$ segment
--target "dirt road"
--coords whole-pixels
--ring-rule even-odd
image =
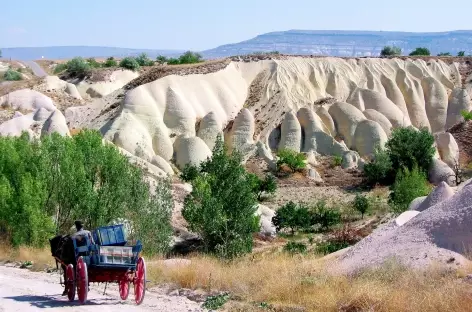
[[[134,294],[131,287],[128,300],[122,301],[119,297],[117,288],[109,285],[107,288],[106,295],[103,295],[104,285],[100,284],[99,286],[91,285],[87,303],[84,305],[79,305],[78,301],[73,302],[69,302],[66,296],[61,296],[63,289],[59,282],[59,275],[33,272],[23,269],[0,266],[0,312],[21,312],[44,311],[69,311],[86,312],[91,311],[98,312],[117,311],[130,311],[191,312],[204,311],[198,303],[191,301],[184,297],[163,295],[147,291],[143,303],[138,306],[133,302]]]
[[[36,62],[32,61],[22,61],[22,63],[31,68],[35,76],[39,77],[43,77],[47,76],[47,74]]]

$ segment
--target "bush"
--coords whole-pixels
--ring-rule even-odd
[[[57,64],[54,68],[54,74],[58,74],[63,72],[67,70],[67,64],[65,63],[59,63],[61,64]]]
[[[201,163],[198,169],[199,175],[191,180],[192,191],[185,199],[182,214],[189,225],[189,229],[198,234],[202,238],[205,251],[226,258],[232,258],[252,251],[253,243],[253,233],[259,230],[259,217],[254,216],[257,210],[257,201],[252,191],[248,175],[241,163],[241,155],[236,152],[228,154],[222,140],[221,135],[219,135],[212,154],[212,158]]]
[[[465,51],[459,51],[458,53],[458,57],[464,57],[465,55]]]
[[[88,64],[89,64],[91,68],[98,68],[102,67],[102,64],[98,62],[93,58],[89,58],[86,60]]]
[[[360,213],[362,213],[361,214],[363,220],[364,215],[369,209],[370,207],[370,203],[367,197],[359,194],[356,194],[356,196],[352,204],[354,209]]]
[[[114,57],[111,57],[107,58],[103,65],[103,66],[108,68],[110,67],[114,67],[118,66],[118,64],[116,60],[115,61]]]
[[[394,46],[385,46],[382,50],[380,54],[382,56],[400,56],[402,52],[401,48]]]
[[[278,157],[277,164],[278,171],[282,165],[285,165],[289,167],[292,171],[292,172],[299,171],[305,168],[306,166],[305,159],[305,155],[301,153],[298,153],[292,150],[288,149],[282,149],[278,152],[277,157]]]
[[[472,111],[470,112],[464,110],[460,112],[462,113],[461,114],[465,121],[469,121],[472,120]]]
[[[322,200],[317,202],[312,212],[311,219],[311,224],[315,225],[319,224],[322,230],[327,230],[331,227],[341,222],[341,212],[337,208],[333,207],[327,207],[326,202]]]
[[[70,76],[82,78],[90,74],[91,68],[92,68],[90,64],[81,57],[76,57],[66,63],[67,71],[68,72]]]
[[[406,128],[397,128],[393,130],[390,138],[386,144],[386,149],[392,164],[393,170],[396,172],[404,167],[408,168],[410,171],[416,165],[418,165],[420,170],[426,172],[428,171],[435,153],[434,142],[434,136],[426,129],[422,129],[418,131],[410,127]]]
[[[387,151],[377,147],[374,153],[374,159],[372,162],[364,164],[364,174],[367,179],[367,183],[372,186],[378,183],[383,184],[388,183],[393,169],[389,154],[388,155]]]
[[[290,229],[292,235],[294,235],[296,230],[305,229],[305,230],[310,228],[312,224],[311,222],[312,220],[311,214],[307,207],[295,203],[291,201],[277,210],[273,218],[272,217],[272,222],[278,232],[284,229]]]
[[[18,81],[23,79],[21,73],[17,71],[10,69],[8,69],[4,74],[4,79],[7,81]]]
[[[126,69],[132,70],[134,71],[139,70],[140,66],[138,62],[135,58],[131,57],[125,57],[120,61],[119,66]]]
[[[407,167],[398,172],[394,183],[391,187],[391,192],[389,198],[389,202],[394,212],[401,213],[407,210],[409,205],[415,198],[428,195],[431,190],[431,188],[428,183],[425,172],[420,171],[416,166],[410,171]]]
[[[424,47],[419,47],[417,48],[408,55],[413,56],[430,56],[430,50]]]
[[[147,54],[145,53],[141,53],[136,59],[137,63],[141,66],[152,66],[154,65],[154,61],[148,58]]]
[[[156,57],[156,62],[160,64],[168,63],[166,62],[168,61],[167,57],[160,55]]]
[[[43,246],[52,235],[68,233],[75,219],[84,220],[85,227],[90,229],[109,224],[118,219],[127,219],[132,225],[131,239],[139,238],[145,246],[145,252],[150,254],[164,252],[168,247],[172,233],[170,222],[173,205],[169,181],[159,181],[153,196],[141,169],[133,165],[114,146],[103,144],[99,131],[85,130],[72,137],[63,137],[55,133],[43,137],[41,142],[35,140],[31,142],[26,132],[20,137],[0,137],[0,207],[0,232],[5,234],[14,246],[23,245]]]
[[[179,63],[182,64],[189,64],[198,63],[203,61],[201,54],[195,52],[189,51],[188,51],[179,57]]]
[[[307,249],[307,248],[306,244],[299,242],[288,242],[283,248],[283,250],[292,254],[299,253],[305,253]]]
[[[258,177],[257,175],[253,174],[249,174],[249,178],[251,187],[254,193],[257,197],[258,201],[262,201],[262,195],[267,194],[274,194],[277,188],[277,183],[275,177],[271,174],[267,174],[263,180]]]
[[[364,231],[360,229],[355,229],[349,224],[344,224],[340,229],[336,229],[331,232],[326,241],[319,244],[316,249],[319,253],[326,254],[332,253],[345,248],[356,243],[369,234]]]
[[[451,53],[449,52],[442,52],[438,54],[436,55],[438,56],[451,56]]]

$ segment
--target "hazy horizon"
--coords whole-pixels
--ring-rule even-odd
[[[405,32],[443,32],[471,29],[468,12],[472,11],[472,0],[459,0],[454,3],[454,7],[462,9],[454,11],[454,17],[450,19],[439,1],[415,1],[399,0],[393,3],[370,0],[359,2],[345,1],[316,3],[308,0],[292,0],[289,6],[282,0],[260,0],[256,2],[241,0],[237,4],[231,3],[226,4],[216,0],[155,2],[150,0],[143,0],[138,3],[130,3],[123,0],[97,2],[89,0],[81,1],[80,6],[69,3],[58,5],[56,1],[48,0],[37,2],[19,0],[2,4],[2,26],[0,26],[0,48],[70,46],[92,46],[143,49],[192,50],[200,51],[213,48],[223,44],[240,42],[268,32],[292,30],[398,31]]]

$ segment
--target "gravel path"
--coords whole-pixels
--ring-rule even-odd
[[[88,300],[85,305],[80,305],[77,300],[77,296],[75,302],[69,302],[66,296],[61,296],[63,288],[59,283],[59,274],[53,274],[33,272],[28,270],[15,268],[4,266],[0,266],[0,312],[19,312],[44,311],[45,308],[49,311],[75,311],[79,312],[98,311],[102,312],[111,311],[115,312],[124,311],[131,311],[192,312],[203,311],[198,303],[191,301],[184,297],[176,296],[161,295],[147,291],[143,303],[138,306],[133,302],[134,295],[132,287],[127,301],[122,301],[119,297],[117,287],[108,285],[106,295],[103,295],[104,285],[100,285],[90,284],[90,291],[88,295]]]
[[[42,77],[44,77],[48,75],[36,62],[32,61],[22,61],[22,63],[23,63],[31,68],[35,76]]]

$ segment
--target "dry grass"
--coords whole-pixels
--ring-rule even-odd
[[[55,267],[55,263],[54,259],[51,255],[50,249],[44,248],[36,248],[23,246],[18,248],[13,248],[7,244],[1,242],[0,247],[0,262],[12,261],[17,262],[22,262],[32,261],[33,265],[32,270],[36,271],[43,270],[48,267]]]
[[[231,311],[261,311],[250,303],[260,303],[265,302],[277,307],[276,311],[451,311],[469,311],[472,303],[472,286],[462,281],[457,274],[450,273],[446,274],[434,269],[429,270],[425,273],[415,272],[393,265],[355,277],[333,276],[324,273],[322,261],[312,256],[292,256],[281,254],[273,254],[266,256],[249,256],[228,265],[213,258],[198,256],[191,258],[192,262],[188,267],[165,268],[157,262],[153,262],[148,267],[151,279],[159,282],[174,283],[179,287],[197,289],[228,291],[238,298],[238,302],[231,305]]]

